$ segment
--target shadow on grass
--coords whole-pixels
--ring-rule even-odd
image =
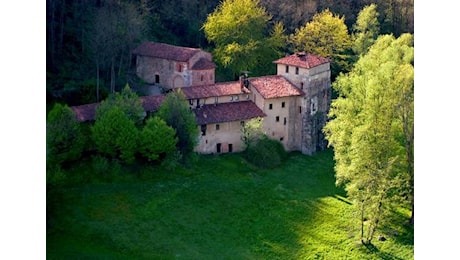
[[[404,259],[397,257],[392,254],[380,251],[376,246],[371,243],[370,244],[366,244],[364,245],[368,251],[369,252],[375,255],[380,259],[387,260],[404,260]]]

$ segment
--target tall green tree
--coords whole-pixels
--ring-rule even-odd
[[[155,117],[147,119],[146,123],[144,127],[141,132],[141,143],[140,143],[142,155],[151,160],[158,160],[162,157],[175,151],[178,140],[175,136],[176,132],[173,128],[167,125],[165,121],[160,118],[156,116]]]
[[[146,114],[138,95],[133,91],[127,83],[122,91],[113,93],[109,95],[106,99],[102,101],[96,112],[96,120],[102,116],[108,111],[115,107],[119,107],[129,119],[134,122],[137,126],[141,126],[144,118]]]
[[[76,119],[75,115],[71,109],[66,105],[56,103],[47,116],[46,129],[46,134],[47,162],[58,165],[65,162],[78,159],[84,149],[85,139],[79,124]]]
[[[279,58],[281,54],[280,49],[282,46],[284,28],[279,22],[271,32],[268,26],[271,16],[259,4],[259,0],[225,0],[209,15],[203,27],[207,40],[215,45],[214,56],[217,62],[221,64],[224,68],[228,68],[235,77],[243,71],[250,70],[256,75],[263,74],[267,68],[273,67],[271,63],[274,59]]]
[[[337,185],[344,185],[349,197],[353,200],[361,218],[361,239],[363,243],[371,243],[379,223],[385,220],[388,213],[388,209],[393,202],[406,196],[410,198],[406,205],[413,202],[413,97],[414,87],[413,78],[414,74],[413,61],[414,56],[413,35],[405,34],[396,39],[391,35],[380,36],[367,54],[362,55],[349,74],[341,74],[333,85],[339,94],[338,98],[332,102],[329,115],[331,119],[324,128],[325,135],[330,145],[334,147],[334,154]]]
[[[178,150],[185,159],[193,153],[194,149],[198,142],[198,128],[196,124],[196,120],[195,115],[189,108],[187,101],[181,89],[168,93],[165,99],[157,112],[157,116],[163,120],[176,131],[176,136],[178,140],[177,145]]]
[[[346,24],[345,26],[344,18],[334,14],[327,9],[317,14],[312,18],[314,19],[303,26],[295,30],[295,33],[290,36],[290,41],[296,51],[303,51],[315,54],[332,59],[331,67],[334,79],[340,71],[348,71],[350,66],[349,61],[352,42]]]
[[[378,19],[379,15],[377,11],[377,7],[374,3],[370,5],[366,6],[359,12],[357,20],[353,27],[354,31],[353,38],[353,50],[358,56],[366,53],[369,48],[373,45],[379,34],[380,30],[380,25]]]
[[[133,163],[135,159],[135,154],[137,150],[139,142],[139,131],[132,120],[131,121],[121,108],[114,106],[97,118],[92,130],[92,137],[99,152],[114,158],[119,158],[128,163]]]

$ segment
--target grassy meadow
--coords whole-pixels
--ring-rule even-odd
[[[375,238],[371,247],[365,247],[359,242],[360,224],[351,204],[347,199],[344,190],[335,186],[333,154],[330,149],[313,156],[307,156],[292,152],[280,167],[269,170],[261,170],[250,165],[238,154],[200,156],[192,166],[171,171],[158,166],[124,166],[108,164],[105,170],[99,170],[89,159],[65,171],[66,178],[78,179],[80,184],[65,185],[61,188],[50,190],[47,195],[47,259],[410,259],[414,259],[413,229],[403,224],[409,219],[409,211],[402,209],[396,210],[391,222],[383,224],[377,235],[384,235],[387,241],[379,241]],[[100,180],[88,175],[100,174]]]

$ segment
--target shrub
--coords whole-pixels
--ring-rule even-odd
[[[282,162],[287,156],[287,154],[281,142],[271,139],[265,135],[260,138],[256,140],[249,146],[247,148],[244,155],[246,159],[252,164],[258,167],[263,168],[273,168],[279,166]]]

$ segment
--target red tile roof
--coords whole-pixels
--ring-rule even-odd
[[[149,42],[144,42],[132,51],[133,54],[147,56],[164,59],[186,62],[197,53],[201,51],[200,49],[184,47],[176,46],[163,43]]]
[[[289,81],[281,75],[273,75],[269,76],[265,76],[254,78],[249,78],[250,84],[255,87],[256,90],[266,99],[276,98],[290,96],[299,96],[304,95],[304,92],[296,87]]]
[[[197,123],[199,125],[215,123],[228,122],[245,120],[258,117],[264,117],[266,116],[263,111],[258,108],[253,102],[249,101],[240,101],[242,102],[221,103],[213,105],[205,105],[198,109],[195,109],[194,111],[196,115]]]
[[[204,58],[201,58],[193,65],[191,69],[194,70],[204,70],[215,69],[216,67],[216,65],[211,61]]]
[[[241,86],[239,80],[234,82],[228,82],[218,83],[211,85],[198,86],[186,87],[181,88],[182,91],[188,99],[206,98],[211,97],[227,96],[232,95],[242,94]],[[251,93],[247,88],[243,88],[243,93]]]
[[[72,106],[71,108],[75,114],[78,121],[80,122],[91,121],[95,121],[96,110],[100,103],[92,103],[88,104],[76,106]],[[153,112],[157,110],[160,106],[163,101],[164,101],[165,97],[163,94],[158,96],[144,96],[140,97],[143,107],[146,112]]]
[[[90,121],[94,121],[95,120],[96,108],[101,104],[99,103],[90,103],[92,104],[87,104],[76,106],[72,106],[71,108],[76,116],[77,120],[80,122]]]
[[[158,110],[165,98],[165,95],[159,95],[157,96],[144,96],[140,97],[140,99],[144,108],[145,111],[148,112],[153,112]]]
[[[318,66],[322,64],[330,62],[331,61],[327,58],[311,54],[309,54],[302,52],[300,52],[277,60],[272,63],[283,64],[304,68],[308,68],[307,69]]]

